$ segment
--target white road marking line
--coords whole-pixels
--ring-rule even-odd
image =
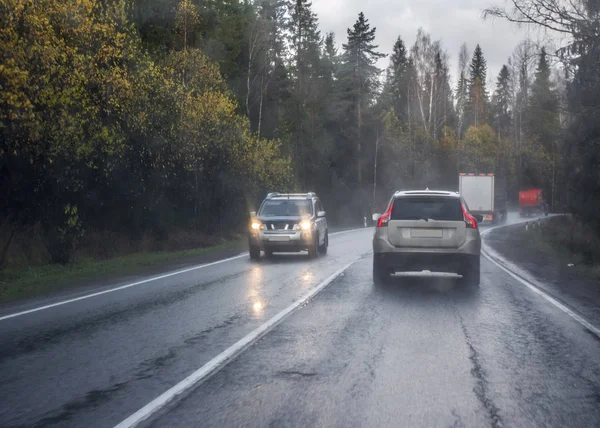
[[[200,269],[238,259],[248,255],[245,253],[233,257],[185,269],[161,275],[110,289],[58,302],[15,313],[0,317],[0,321],[36,312],[71,303],[91,298],[110,293],[122,290],[142,284],[166,278],[180,274]]]
[[[527,280],[502,264],[503,263],[508,263],[505,259],[498,255],[493,256],[486,250],[482,249],[482,253],[484,257],[493,263],[504,271],[509,275],[552,304],[575,320],[588,330],[599,338],[600,338],[600,329],[592,324],[566,305],[550,295],[538,286]],[[492,230],[499,227],[495,227],[482,232],[482,235],[489,233]],[[502,228],[506,226],[498,226]]]
[[[280,323],[295,310],[310,300],[331,283],[353,264],[355,260],[337,271],[314,288],[304,296],[283,310],[240,340],[212,359],[183,380],[159,396],[117,425],[114,428],[131,428],[135,427],[169,404],[190,390],[211,375],[218,371],[238,356]]]
[[[242,258],[247,257],[247,253],[244,253],[228,258],[205,264],[195,266],[142,280],[132,283],[117,287],[102,291],[89,294],[75,298],[69,299],[23,311],[14,313],[0,317],[0,321],[9,319],[37,312],[56,307],[75,302],[122,290],[146,283],[197,270],[224,263]],[[357,231],[365,229],[359,228],[339,232],[331,233],[330,236],[334,236]]]

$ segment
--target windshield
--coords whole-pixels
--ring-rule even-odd
[[[447,221],[463,221],[463,215],[459,199],[455,198],[437,197],[403,197],[395,200],[391,216],[391,220],[417,220],[421,219]]]
[[[312,204],[311,200],[269,200],[264,202],[259,213],[260,216],[269,217],[301,216],[310,215],[313,213]]]

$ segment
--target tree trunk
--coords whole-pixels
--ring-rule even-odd
[[[359,191],[362,186],[362,182],[361,159],[361,130],[362,124],[361,107],[360,98],[357,105],[358,132],[357,135],[357,168],[358,186]]]
[[[434,74],[433,72],[431,78],[429,108],[428,123],[429,133],[431,134],[433,130],[432,126],[433,108],[433,104],[435,84]]]
[[[261,87],[260,94],[259,113],[257,131],[257,135],[259,139],[261,136],[262,114],[263,114],[263,102],[264,94],[267,88],[264,87],[264,70],[261,74]]]

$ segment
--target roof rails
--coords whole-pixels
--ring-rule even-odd
[[[271,199],[277,197],[289,198],[292,197],[300,197],[311,198],[316,197],[316,193],[312,192],[304,193],[286,193],[272,192],[268,194],[267,195],[266,199]]]

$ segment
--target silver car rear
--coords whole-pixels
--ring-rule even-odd
[[[377,223],[373,240],[374,260],[374,276],[376,280],[384,279],[391,273],[403,271],[419,271],[427,270],[435,272],[449,272],[461,274],[466,282],[479,284],[479,262],[481,242],[476,219],[468,212],[468,208],[458,193],[451,192],[413,191],[411,192],[398,192],[392,197],[385,214],[373,216]]]

